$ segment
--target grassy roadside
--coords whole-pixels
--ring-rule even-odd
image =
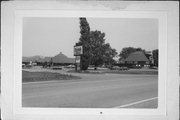
[[[70,70],[67,72],[72,73],[80,73],[84,74],[82,73],[91,74],[102,74],[106,73],[115,74],[141,74],[154,75],[158,75],[158,71],[156,69],[155,71],[149,70],[150,71],[146,70],[148,71],[140,70],[92,70],[80,71]]]
[[[62,80],[68,80],[81,79],[81,77],[74,76],[66,74],[55,73],[47,72],[34,72],[22,71],[22,82],[30,82],[43,81],[47,81]]]
[[[122,71],[116,70],[114,71],[108,71],[105,73],[109,73],[122,74],[145,74],[154,75],[158,75],[158,71],[140,71],[142,70],[137,71],[133,70],[135,71]]]

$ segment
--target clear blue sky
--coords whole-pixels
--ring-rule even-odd
[[[80,33],[79,22],[79,18],[24,18],[23,23],[23,56],[33,56],[37,55],[44,56],[52,56],[56,55],[61,52],[69,57],[73,57],[73,47],[75,43],[79,41]],[[124,18],[86,18],[90,26],[91,30],[99,30],[106,33],[106,42],[110,43],[111,47],[116,49],[118,53],[120,52],[123,47],[140,47],[146,50],[152,50],[158,48],[158,19]]]

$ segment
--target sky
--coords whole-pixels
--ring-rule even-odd
[[[23,56],[33,56],[37,55],[44,56],[55,56],[61,52],[69,57],[73,57],[73,47],[75,43],[79,41],[80,35],[80,29],[79,18],[34,18],[23,18]],[[96,30],[100,30],[100,31],[105,33],[105,43],[110,43],[111,47],[117,50],[119,54],[123,47],[140,47],[148,51],[151,51],[158,48],[158,19],[142,18],[86,18],[92,31]]]

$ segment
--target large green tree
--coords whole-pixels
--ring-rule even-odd
[[[79,18],[80,20],[80,33],[81,35],[79,41],[76,45],[82,45],[83,47],[83,55],[81,57],[81,66],[80,64],[81,70],[86,70],[88,67],[90,63],[90,57],[91,59],[90,52],[90,29],[89,24],[86,19],[87,18]]]
[[[105,43],[105,38],[104,40],[105,34],[106,33],[100,33],[102,32],[95,30],[97,31],[91,31],[91,64],[95,66],[96,67],[99,65],[103,64],[103,46]]]
[[[113,64],[114,62],[113,58],[115,57],[117,53],[115,49],[112,49],[109,43],[105,43],[105,33],[100,32],[102,31],[97,31],[97,30],[95,31],[91,31],[91,64],[95,66],[96,67],[100,65],[106,64],[107,65]]]
[[[155,66],[158,66],[158,49],[156,49],[152,51],[154,63]]]
[[[89,23],[87,22],[86,18],[80,18],[80,33],[81,35],[78,43],[75,44],[78,45],[82,45],[83,47],[83,55],[81,57],[81,70],[87,70],[90,64],[95,66],[96,67],[103,64],[113,64],[114,60],[113,59],[117,53],[116,50],[111,48],[110,44],[106,43],[105,42],[105,33],[102,32],[97,30],[93,31],[90,31]]]

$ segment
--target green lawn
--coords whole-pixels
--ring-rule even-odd
[[[67,80],[78,79],[82,79],[79,77],[66,74],[55,73],[47,72],[34,72],[22,71],[22,82],[30,82],[43,81],[47,81],[62,80]]]

